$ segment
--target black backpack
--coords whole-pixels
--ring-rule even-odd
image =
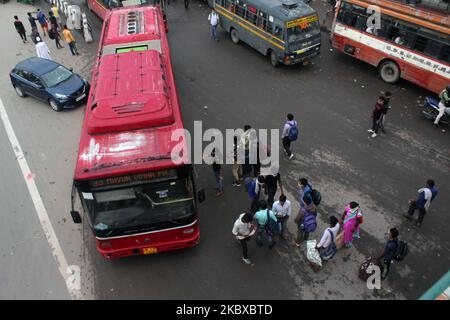
[[[312,189],[310,193],[313,203],[317,206],[320,204],[321,200],[322,196],[321,198],[321,193],[317,190],[316,189]]]
[[[401,241],[398,241],[397,249],[396,253],[394,257],[394,260],[399,261],[401,261],[408,255],[409,251],[408,245],[406,242],[399,240]]]

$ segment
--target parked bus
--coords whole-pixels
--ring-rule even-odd
[[[388,83],[395,83],[401,78],[405,79],[436,93],[441,92],[450,82],[450,19],[448,14],[424,7],[412,7],[408,5],[391,1],[381,0],[341,0],[338,6],[332,28],[332,44],[338,50],[377,67],[381,78]],[[379,7],[381,13],[380,28],[373,28],[367,25],[368,17],[367,9],[370,5]]]
[[[74,210],[75,195],[78,193],[85,214],[83,220],[87,220],[96,239],[98,251],[107,259],[132,255],[149,254],[193,246],[199,242],[199,232],[197,214],[198,203],[204,201],[204,190],[197,190],[195,173],[185,154],[173,151],[176,145],[186,147],[184,134],[175,142],[171,140],[173,132],[184,128],[173,75],[169,49],[160,8],[149,6],[115,9],[107,13],[103,27],[97,57],[94,65],[90,90],[80,140],[72,193],[72,217],[75,223],[81,223],[81,215]]]
[[[142,6],[149,5],[153,5],[160,4],[163,14],[163,18],[165,22],[166,33],[167,31],[166,4],[166,0],[85,0],[86,5],[90,11],[92,11],[103,20],[104,20],[109,10],[122,7],[142,5]]]
[[[237,45],[241,40],[260,52],[269,57],[272,65],[277,67],[279,63],[289,65],[302,63],[306,64],[314,57],[320,53],[321,37],[318,16],[317,12],[300,0],[214,0],[214,7],[219,16],[219,21],[222,28],[230,33],[231,39]]]

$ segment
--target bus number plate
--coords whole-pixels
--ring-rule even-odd
[[[148,247],[150,248],[143,248],[143,253],[144,255],[148,254],[152,254],[157,253],[157,248],[153,247]]]

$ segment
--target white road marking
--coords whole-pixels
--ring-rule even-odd
[[[71,286],[72,274],[67,272],[71,270],[57,238],[45,207],[34,180],[28,178],[34,174],[30,170],[30,169],[23,153],[22,149],[16,136],[1,98],[0,99],[0,115],[13,150],[21,170],[23,177],[28,189],[37,214],[38,218],[55,260],[58,266],[59,272],[65,281],[69,294],[72,299],[81,299],[81,292]]]

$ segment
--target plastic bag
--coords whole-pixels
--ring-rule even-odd
[[[322,267],[322,261],[320,257],[319,251],[316,248],[316,244],[317,244],[316,240],[310,240],[306,242],[307,246],[307,258],[311,265],[314,269],[318,269]]]

